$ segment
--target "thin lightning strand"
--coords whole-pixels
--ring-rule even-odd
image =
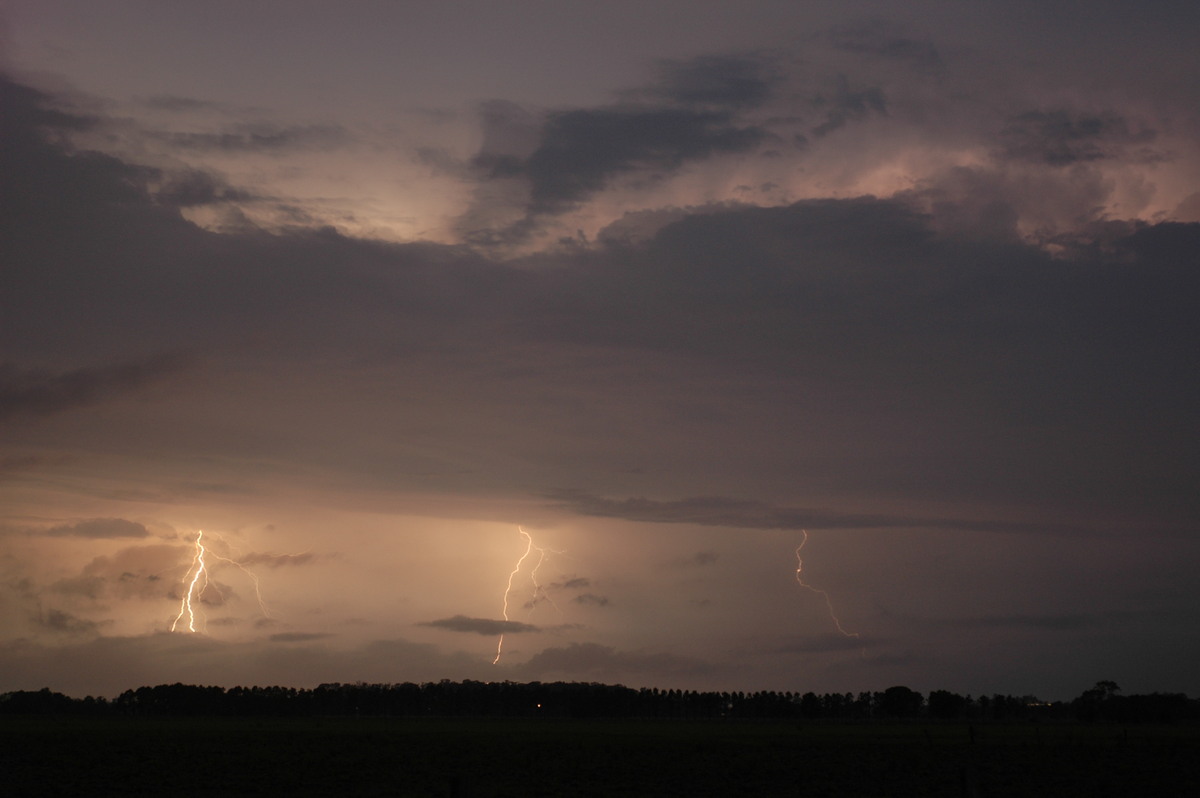
[[[214,552],[208,551],[210,555],[221,561],[232,565],[236,567],[240,570],[251,580],[254,587],[258,604],[263,616],[269,620],[271,616],[263,599],[259,580],[257,575],[244,566],[241,562],[219,555]]]
[[[508,608],[510,595],[514,578],[520,570],[523,563],[528,557],[534,547],[532,538],[522,527],[518,526],[519,533],[526,538],[527,543],[526,548],[509,575],[503,599],[503,607],[502,616],[504,621],[509,621]],[[499,637],[496,654],[492,664],[497,664],[501,658],[504,636],[503,631]]]
[[[808,541],[808,534],[806,530],[801,530],[803,539],[795,551],[797,561],[796,580],[799,585],[819,595],[824,599],[830,616],[839,632],[845,637],[860,638],[859,633],[846,631],[836,614],[830,597],[828,593],[805,582],[802,575],[803,563],[800,553]]]
[[[533,585],[533,592],[531,600],[527,606],[531,607],[535,607],[539,600],[539,593],[542,600],[548,601],[558,614],[562,616],[562,611],[552,597],[538,581],[537,576],[538,571],[544,562],[548,554],[551,550],[534,545],[533,548],[539,552],[539,559],[531,571],[530,578]],[[560,554],[563,552],[553,552]]]

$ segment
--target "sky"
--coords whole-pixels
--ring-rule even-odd
[[[1104,678],[1134,692],[1200,692],[1200,371],[1200,54],[1200,7],[1191,2],[772,2],[226,2],[6,0],[0,21],[0,691],[49,688],[80,697],[163,683],[314,686],[323,682],[582,681],[701,690],[856,692],[893,686],[1070,699]]]

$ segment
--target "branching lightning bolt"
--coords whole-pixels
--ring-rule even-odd
[[[846,637],[859,638],[859,632],[848,632],[842,625],[836,613],[828,593],[805,582],[802,575],[803,563],[800,552],[808,541],[808,534],[806,530],[801,530],[803,538],[795,550],[797,562],[796,573],[796,580],[799,585],[821,596],[824,600],[831,618],[840,634]]]
[[[180,611],[171,626],[171,632],[175,631],[177,626],[185,613],[188,615],[188,627],[190,632],[196,632],[195,623],[195,613],[192,603],[194,594],[198,601],[200,595],[207,586],[208,580],[206,564],[204,558],[206,551],[202,541],[203,537],[203,531],[199,529],[195,545],[196,550],[192,565],[184,576],[183,582],[187,583],[189,574],[192,576],[190,583],[185,591],[181,601]],[[197,591],[197,584],[201,585]]]
[[[194,544],[195,553],[193,561],[182,581],[187,587],[181,600],[180,611],[169,628],[174,632],[185,614],[188,618],[188,632],[196,632],[196,608],[193,602],[199,603],[203,594],[209,583],[209,568],[205,559],[206,555],[234,566],[241,570],[253,583],[258,604],[264,617],[271,618],[264,601],[258,577],[241,563],[213,552],[203,544],[203,531],[199,530]]]
[[[530,573],[530,579],[533,585],[533,592],[531,600],[526,606],[531,607],[535,606],[539,600],[539,596],[550,603],[557,610],[561,611],[547,592],[537,580],[537,574],[550,550],[535,545],[532,537],[519,524],[518,528],[519,534],[525,538],[526,546],[509,575],[503,599],[502,619],[509,622],[509,597],[512,592],[514,579],[520,571],[524,563],[530,556],[533,551],[537,551],[539,556],[537,561]],[[504,638],[503,631],[499,637],[495,657],[492,664],[498,664],[501,658]]]

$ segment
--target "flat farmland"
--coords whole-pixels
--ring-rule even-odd
[[[320,795],[497,797],[502,796],[1090,796],[1194,796],[1200,786],[1200,727],[1058,723],[894,723],[637,720],[369,718],[105,718],[0,716],[0,768],[6,795],[316,796]]]

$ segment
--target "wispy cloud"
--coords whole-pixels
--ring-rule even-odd
[[[305,552],[297,554],[278,554],[263,552],[252,552],[238,559],[239,564],[246,566],[265,565],[272,568],[309,565],[318,560],[321,556],[311,552]]]
[[[163,354],[151,358],[104,367],[84,368],[58,373],[40,369],[23,368],[12,363],[0,364],[0,422],[21,415],[48,415],[98,403],[119,395],[136,390],[187,368],[193,362],[190,358],[177,354]]]
[[[342,127],[325,125],[284,126],[267,124],[242,125],[235,129],[216,133],[200,132],[177,132],[156,134],[158,138],[173,147],[184,149],[217,151],[229,153],[246,152],[276,154],[297,149],[317,148],[324,149],[345,144],[349,139],[349,135]]]
[[[134,538],[147,537],[150,533],[143,524],[118,518],[105,518],[103,519],[91,519],[71,524],[55,526],[40,532],[44,535],[54,537],[76,537],[97,539],[104,538]]]
[[[537,632],[541,631],[540,627],[522,622],[501,620],[497,619],[473,618],[461,615],[457,615],[449,618],[419,623],[418,625],[457,632],[472,633],[488,636],[494,636],[502,634]]]
[[[273,634],[268,637],[269,642],[284,643],[304,643],[327,639],[336,636],[331,633],[316,633],[286,632]]]
[[[546,495],[572,511],[587,516],[619,518],[636,521],[754,529],[856,529],[911,528],[957,529],[967,531],[1018,532],[1060,534],[1076,534],[1085,530],[1075,525],[938,518],[902,515],[845,513],[811,508],[780,507],[762,502],[724,497],[696,497],[667,501],[642,498],[611,499],[576,491],[557,491]],[[716,560],[716,554],[702,552],[686,562],[698,565],[710,564]]]

